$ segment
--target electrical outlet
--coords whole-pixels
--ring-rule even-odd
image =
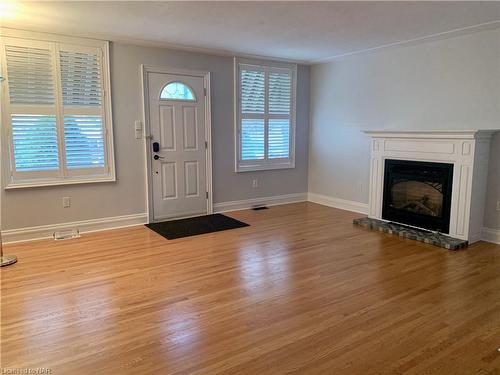
[[[500,211],[500,201],[497,201],[497,203],[496,207],[497,211]]]
[[[258,186],[258,181],[257,179],[253,179],[252,183],[252,187],[255,188],[259,187]]]
[[[63,197],[63,208],[69,208],[71,205],[71,198],[69,197]]]

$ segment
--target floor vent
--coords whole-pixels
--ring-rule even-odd
[[[80,237],[80,234],[78,229],[66,229],[68,230],[64,230],[53,232],[53,236],[55,240],[66,240]]]
[[[268,209],[268,207],[263,205],[259,206],[256,206],[252,207],[252,210],[263,210]]]

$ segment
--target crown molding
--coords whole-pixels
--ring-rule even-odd
[[[500,20],[493,21],[442,32],[421,37],[404,40],[363,49],[331,56],[319,59],[310,60],[307,62],[311,65],[314,65],[326,63],[353,56],[377,52],[381,50],[390,49],[420,44],[422,43],[446,39],[488,30],[492,30],[500,28]]]

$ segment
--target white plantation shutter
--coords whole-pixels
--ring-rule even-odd
[[[64,116],[64,128],[66,155],[66,164],[69,169],[82,168],[104,168],[105,164],[104,151],[104,136],[101,116],[95,116],[77,115],[75,116]]]
[[[265,130],[264,119],[242,119],[241,130],[241,141],[242,145],[241,150],[241,160],[255,160],[264,159],[265,155]]]
[[[290,115],[291,103],[292,75],[291,71],[287,72],[269,72],[269,114],[281,114]]]
[[[59,169],[59,160],[57,135],[56,116],[25,114],[13,114],[11,117],[15,167],[16,171],[22,172],[35,171],[51,171]]]
[[[263,117],[265,110],[265,71],[254,71],[245,69],[241,69],[241,111],[245,114],[261,114]]]
[[[269,74],[269,115],[276,115],[269,119],[268,130],[268,157],[272,159],[289,158],[290,154],[290,137],[291,119],[292,97],[292,71],[271,71]]]
[[[238,140],[236,171],[284,168],[294,167],[294,145],[295,95],[294,91],[295,67],[285,67],[240,63],[235,62],[235,68],[238,72],[237,95],[237,118]]]
[[[268,127],[268,156],[270,159],[283,158],[288,158],[290,154],[290,119],[270,119]]]
[[[112,143],[109,132],[111,125],[110,101],[104,94],[108,83],[107,43],[99,41],[80,40],[75,38],[67,38],[72,44],[60,43],[40,33],[40,40],[11,37],[4,37],[0,46],[3,50],[4,61],[2,66],[8,89],[8,100],[5,106],[9,123],[6,129],[10,144],[8,148],[10,157],[11,175],[9,186],[27,186],[48,185],[83,180],[90,182],[104,180],[114,180],[114,167],[112,163]]]
[[[21,104],[44,105],[55,105],[52,51],[48,48],[35,48],[28,46],[18,46],[6,45],[5,50],[9,80],[9,87],[10,101],[11,105]]]
[[[9,87],[11,131],[13,158],[13,174],[23,173],[33,175],[46,171],[58,171],[60,166],[59,159],[58,140],[56,120],[55,91],[55,82],[53,60],[53,51],[49,43],[39,43],[27,41],[16,45],[5,45],[5,54]]]
[[[76,46],[61,46],[59,54],[60,58],[61,86],[64,117],[64,134],[66,154],[66,165],[68,169],[89,169],[105,167],[105,136],[102,118],[102,88],[101,59],[99,49],[88,49],[82,50]]]
[[[265,113],[265,72],[257,70],[241,69],[240,73],[241,91],[241,160],[257,160],[264,159],[265,155],[265,123],[264,119]]]
[[[61,91],[62,89],[63,104],[66,106],[100,107],[102,103],[101,90],[101,66],[99,50],[91,52],[84,52],[60,50]]]

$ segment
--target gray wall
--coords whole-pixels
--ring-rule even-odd
[[[53,187],[33,188],[2,191],[2,229],[11,229],[132,214],[146,213],[145,160],[143,140],[135,140],[133,126],[135,119],[142,119],[142,107],[140,75],[140,64],[145,64],[207,71],[211,71],[213,164],[214,203],[294,193],[307,192],[309,113],[309,66],[298,66],[297,83],[298,91],[297,104],[296,168],[286,170],[234,173],[233,66],[232,58],[193,53],[159,48],[142,47],[113,43],[111,47],[111,70],[115,152],[117,176],[117,182]],[[72,208],[62,208],[62,199],[65,195],[72,198]],[[259,187],[255,189],[250,185],[256,177],[259,181]]]
[[[500,129],[500,30],[496,29],[442,40],[354,56],[330,63],[313,66],[311,72],[311,120],[309,166],[309,192],[360,202],[368,203],[370,139],[360,131],[366,129]],[[500,133],[493,140],[489,178],[485,225],[491,228],[500,228],[500,211],[496,211],[496,201],[500,199]]]

